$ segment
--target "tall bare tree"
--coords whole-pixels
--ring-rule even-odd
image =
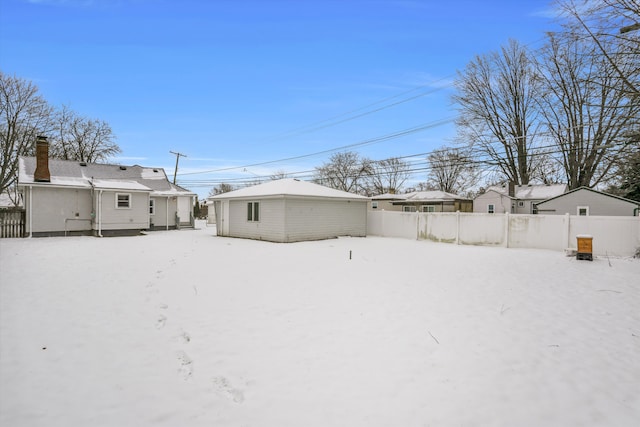
[[[348,192],[357,193],[366,193],[366,188],[367,180],[370,176],[372,172],[372,161],[354,152],[342,152],[334,154],[330,157],[329,161],[320,166],[315,168],[314,181],[320,184],[333,188]]]
[[[0,193],[4,191],[16,181],[18,169],[18,156],[32,155],[37,135],[46,135],[50,128],[53,109],[38,93],[38,88],[29,81],[8,75],[0,72]]]
[[[531,179],[536,166],[534,155],[539,111],[535,101],[538,90],[538,82],[535,65],[531,59],[531,53],[516,41],[512,40],[499,51],[477,57],[469,63],[463,72],[459,72],[456,82],[457,92],[453,99],[459,106],[460,115],[457,121],[458,131],[461,140],[470,141],[476,150],[489,157],[505,179],[510,180],[518,184],[527,184]]]
[[[443,147],[430,153],[427,158],[429,169],[427,185],[431,188],[455,194],[464,194],[469,193],[474,186],[477,185],[480,179],[480,171],[478,165],[471,156],[469,150],[460,149],[448,147]]]
[[[557,0],[557,4],[561,12],[568,20],[564,23],[567,32],[584,36],[592,41],[595,46],[594,54],[601,56],[610,65],[612,74],[618,82],[619,89],[638,98],[640,94],[640,0],[601,0],[597,1],[577,0]],[[623,64],[635,61],[636,67],[628,67]]]
[[[388,193],[395,194],[400,192],[404,183],[411,175],[410,167],[408,163],[398,158],[391,158],[378,161],[373,161],[371,164],[372,172],[371,170],[369,190],[372,194],[379,194]]]
[[[539,98],[547,128],[555,144],[569,187],[573,189],[583,186],[593,186],[607,181],[621,156],[628,155],[628,146],[625,136],[630,129],[638,126],[640,118],[640,103],[633,101],[619,83],[619,75],[608,59],[597,53],[598,48],[592,40],[570,32],[556,35],[550,34],[547,46],[543,49],[540,64],[544,90]],[[619,70],[626,73],[633,63],[618,63]]]
[[[121,151],[119,147],[115,142],[115,137],[109,124],[100,120],[81,117],[64,105],[55,117],[55,128],[52,137],[51,155],[55,157],[66,160],[73,160],[87,162],[103,162]]]

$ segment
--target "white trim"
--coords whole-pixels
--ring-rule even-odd
[[[115,195],[115,209],[132,209],[132,200],[131,193],[126,193],[116,192]],[[128,206],[124,207],[119,206],[119,196],[127,196]]]
[[[577,206],[576,216],[589,216],[589,206]],[[585,215],[581,215],[580,212],[583,208],[584,209],[586,213]]]

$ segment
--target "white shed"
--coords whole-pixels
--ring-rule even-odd
[[[238,237],[277,242],[291,242],[326,239],[342,236],[366,237],[367,205],[369,198],[295,179],[282,179],[214,196],[207,199],[214,203],[218,236]]]

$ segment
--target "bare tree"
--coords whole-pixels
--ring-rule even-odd
[[[51,155],[55,157],[66,160],[72,160],[95,163],[105,161],[121,151],[115,140],[111,127],[105,122],[100,120],[81,117],[65,106],[55,115],[55,132],[52,139]]]
[[[327,163],[315,168],[315,173],[314,182],[333,188],[348,192],[357,193],[366,193],[366,188],[367,180],[370,176],[372,172],[371,160],[365,158],[354,152],[345,152],[332,155]]]
[[[631,100],[629,93],[618,85],[619,78],[618,73],[607,59],[595,53],[598,48],[592,41],[571,33],[556,35],[550,34],[547,46],[543,49],[540,63],[544,89],[540,97],[541,107],[546,124],[554,143],[570,189],[586,186],[592,186],[606,182],[620,157],[627,155],[628,149],[624,137],[628,131],[638,125],[640,114],[640,104]],[[631,62],[626,64],[619,64],[622,72],[633,66]]]
[[[233,191],[235,190],[234,186],[230,184],[226,183],[221,183],[216,186],[212,188],[208,195],[209,197]]]
[[[370,185],[368,186],[373,194],[379,194],[388,193],[395,194],[400,192],[404,183],[411,175],[410,167],[408,163],[398,158],[391,158],[383,160],[371,162],[372,171],[370,177]]]
[[[50,128],[52,109],[49,105],[38,93],[38,88],[30,82],[16,77],[8,76],[0,71],[0,193],[4,191],[15,182],[17,177],[19,156],[33,154],[33,149],[37,134],[46,135]]]
[[[287,178],[288,176],[287,172],[283,170],[277,170],[276,172],[269,176],[269,179],[273,181]]]
[[[640,96],[640,2],[636,0],[603,0],[597,1],[575,0],[557,0],[557,4],[560,10],[568,19],[564,24],[567,32],[571,34],[584,36],[594,43],[595,49],[593,53],[602,57],[609,65],[620,90],[636,97]],[[623,65],[630,62],[636,62],[634,68]]]
[[[535,133],[539,111],[535,101],[538,89],[538,82],[535,65],[528,50],[512,39],[507,46],[500,51],[477,57],[458,76],[456,83],[458,92],[452,99],[459,104],[460,117],[457,121],[459,135],[463,141],[470,141],[476,150],[489,157],[505,178],[519,184],[528,184],[535,169],[534,156],[536,137]]]
[[[455,194],[460,194],[467,193],[480,181],[480,171],[477,163],[471,156],[469,150],[465,150],[447,147],[443,147],[430,153],[427,158],[429,169],[427,184],[430,188]]]

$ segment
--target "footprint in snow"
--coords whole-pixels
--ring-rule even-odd
[[[233,387],[227,379],[222,376],[217,377],[213,377],[212,381],[217,390],[236,403],[239,404],[243,403],[244,399],[244,395],[242,391]]]
[[[191,358],[183,351],[179,351],[177,354],[177,359],[179,363],[179,367],[178,372],[182,375],[185,380],[189,380],[193,374],[193,362]]]
[[[167,317],[161,314],[156,322],[156,327],[157,329],[161,329],[164,327],[167,320]]]

